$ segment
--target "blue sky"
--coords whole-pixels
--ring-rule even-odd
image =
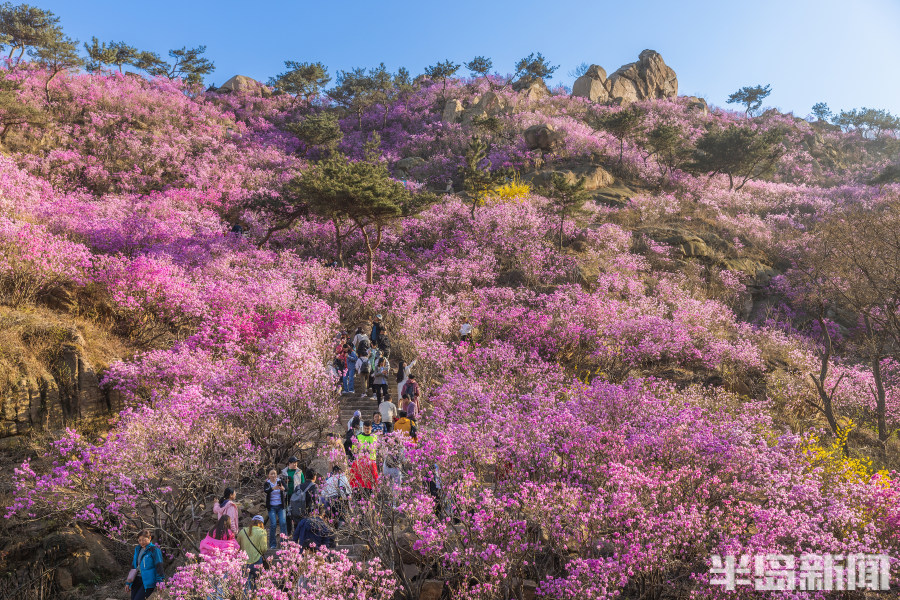
[[[600,64],[609,72],[632,60],[645,48],[656,49],[679,76],[679,94],[703,96],[713,104],[723,105],[728,94],[745,85],[771,83],[773,91],[766,105],[805,116],[815,102],[826,101],[834,110],[865,106],[900,111],[900,0],[768,0],[741,2],[690,0],[616,2],[557,0],[482,1],[388,0],[347,1],[261,0],[254,2],[231,0],[28,0],[59,15],[68,34],[85,42],[95,35],[102,41],[119,39],[163,55],[171,48],[204,44],[217,69],[206,82],[220,84],[236,73],[264,80],[280,71],[284,59],[325,62],[331,73],[357,66],[375,66],[382,60],[392,70],[405,65],[414,75],[441,59],[465,62],[477,54],[493,58],[496,70],[508,73],[518,59],[536,50],[561,67],[550,83],[572,83],[569,72],[582,62]]]

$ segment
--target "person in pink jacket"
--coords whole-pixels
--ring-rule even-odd
[[[213,507],[213,511],[218,520],[225,515],[230,516],[230,527],[235,536],[239,530],[239,507],[236,502],[236,492],[231,488],[226,488],[221,498]]]
[[[227,514],[220,517],[215,526],[209,531],[207,535],[201,542],[199,546],[201,556],[213,556],[218,552],[228,551],[232,552],[240,550],[240,546],[234,533],[231,528],[230,518]]]

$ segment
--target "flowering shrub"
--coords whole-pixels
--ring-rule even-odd
[[[305,217],[265,239],[273,217],[250,200],[279,195],[282,184],[307,165],[296,154],[300,142],[280,128],[300,115],[287,98],[189,93],[172,82],[102,74],[57,77],[53,93],[68,100],[46,109],[54,124],[51,146],[35,154],[36,131],[22,127],[9,135],[10,156],[0,157],[0,288],[3,303],[23,307],[59,285],[83,290],[138,351],[109,367],[103,385],[127,406],[96,439],[70,429],[16,470],[8,518],[62,515],[124,540],[151,526],[171,556],[195,552],[215,498],[226,485],[242,491],[262,470],[300,453],[303,463],[342,461],[342,451],[321,452],[322,435],[335,427],[340,405],[329,372],[335,330],[356,328],[382,312],[396,358],[412,360],[427,403],[417,443],[383,435],[377,451],[402,463],[403,481],[381,476],[369,501],[348,503],[344,534],[365,541],[371,555],[365,562],[323,549],[306,553],[287,541],[257,583],[258,598],[345,598],[416,598],[427,577],[443,582],[454,598],[496,600],[525,595],[525,580],[536,581],[540,596],[554,599],[648,597],[668,591],[698,599],[721,596],[708,582],[711,554],[775,552],[898,553],[900,491],[890,458],[843,455],[843,444],[873,427],[872,365],[853,360],[850,325],[827,321],[841,350],[826,360],[842,424],[837,440],[821,434],[810,375],[818,372],[822,338],[811,326],[803,288],[794,277],[778,276],[809,248],[808,232],[821,217],[857,205],[873,207],[898,199],[899,186],[871,187],[853,182],[879,163],[874,149],[841,173],[824,169],[810,141],[811,125],[771,113],[746,126],[788,128],[791,149],[773,176],[730,191],[723,178],[658,167],[645,139],[656,124],[674,124],[689,146],[711,125],[747,124],[742,116],[719,110],[700,115],[681,100],[636,103],[643,113],[640,131],[622,141],[592,127],[595,115],[619,109],[559,95],[529,100],[497,80],[451,81],[446,87],[425,85],[343,120],[341,150],[358,160],[376,129],[384,161],[423,156],[405,184],[416,191],[455,176],[474,130],[491,144],[491,167],[528,168],[560,162],[601,161],[640,190],[621,203],[593,204],[566,222],[559,251],[546,201],[516,177],[476,210],[453,193],[384,229],[372,284],[364,283],[365,241],[355,230],[342,243],[348,267],[336,267],[333,224]],[[216,590],[240,599],[246,582],[241,555],[187,562],[165,586],[172,598],[206,597]],[[471,109],[491,90],[502,100],[490,120],[441,121],[443,94]],[[545,155],[525,148],[523,128],[548,123],[566,135],[559,149]],[[43,73],[31,65],[17,70],[23,102],[41,103]],[[889,424],[900,423],[897,365],[884,360]],[[655,239],[668,230],[685,230],[685,245]],[[457,341],[463,318],[473,325],[470,343]],[[413,557],[424,575],[412,578],[402,563]],[[825,141],[850,143],[837,133]]]

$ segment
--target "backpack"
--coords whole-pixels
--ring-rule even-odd
[[[418,394],[418,387],[416,381],[408,380],[402,389],[401,397],[405,398],[407,397],[411,398],[415,398]]]
[[[356,352],[359,357],[361,357],[368,353],[371,346],[368,339],[364,338],[359,341],[357,345]]]
[[[315,484],[310,481],[306,481],[296,490],[290,500],[290,507],[292,518],[304,518],[309,514],[315,503]]]

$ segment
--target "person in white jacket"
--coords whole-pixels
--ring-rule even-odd
[[[402,396],[402,391],[408,379],[410,373],[417,361],[415,358],[412,362],[407,365],[403,360],[399,362],[398,368],[396,376],[397,380],[397,393],[396,397],[399,401]]]

